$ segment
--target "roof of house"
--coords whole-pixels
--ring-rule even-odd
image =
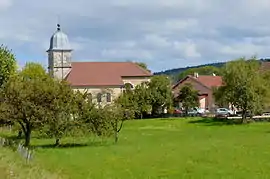
[[[119,86],[123,85],[122,77],[148,77],[152,76],[152,73],[144,69],[135,63],[131,62],[73,62],[72,65],[72,69],[71,71],[66,78],[69,83],[73,86]]]
[[[265,71],[270,70],[270,62],[268,61],[264,62],[261,62],[260,71]]]
[[[197,76],[199,77],[195,77],[191,75],[188,75],[188,76],[181,80],[176,84],[175,84],[173,88],[177,87],[177,86],[183,82],[188,78],[190,78],[196,81],[206,87],[209,88],[222,86],[222,77],[220,76],[203,75],[201,75]]]
[[[222,77],[220,76],[212,76],[208,75],[210,76],[202,75],[204,76],[198,76],[197,78],[193,77],[191,78],[195,78],[195,80],[199,81],[201,83],[210,88],[213,87],[218,87],[222,85]]]

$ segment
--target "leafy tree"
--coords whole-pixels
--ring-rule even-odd
[[[15,74],[16,70],[16,60],[14,54],[6,47],[2,45],[0,47],[0,87],[2,87],[5,82],[7,82],[11,75]]]
[[[74,131],[76,127],[80,127],[78,118],[76,118],[78,110],[78,106],[76,97],[77,97],[74,92],[68,84],[64,81],[59,81],[55,79],[54,79],[50,85],[47,90],[51,92],[47,96],[48,103],[49,102],[46,110],[47,110],[46,118],[47,116],[46,122],[46,126],[45,124],[44,129],[47,135],[56,139],[55,143],[55,147],[60,145],[60,140],[62,137],[67,135]]]
[[[69,87],[54,79],[49,76],[46,72],[41,65],[34,63],[27,63],[23,70],[9,79],[1,92],[1,96],[3,100],[3,104],[9,108],[1,108],[7,115],[12,121],[16,122],[20,125],[25,137],[25,146],[29,146],[31,137],[32,130],[43,130],[50,129],[51,134],[59,139],[66,126],[66,121],[70,114],[69,107],[69,101],[68,99],[71,95]]]
[[[116,104],[112,105],[108,105],[103,108],[103,114],[105,117],[110,123],[111,128],[114,134],[114,139],[115,143],[117,143],[119,139],[119,133],[121,130],[123,126],[124,121],[127,120],[131,119],[131,115],[127,114],[129,113],[129,111],[124,109],[120,106]]]
[[[184,78],[188,75],[193,75],[194,73],[198,73],[200,75],[211,75],[215,74],[217,75],[221,75],[221,69],[217,67],[211,66],[205,66],[201,67],[195,68],[190,68],[182,72],[178,75],[178,80],[180,80]]]
[[[148,88],[148,83],[141,83],[141,84],[136,86],[134,92],[134,96],[136,104],[137,109],[136,110],[137,114],[139,115],[141,119],[143,118],[143,114],[149,112],[151,109],[151,94],[149,89]]]
[[[45,120],[44,118],[46,115],[46,98],[47,94],[45,90],[48,84],[50,84],[51,79],[46,75],[45,70],[40,66],[35,64],[29,63],[31,64],[26,64],[25,68],[19,74],[12,77],[10,79],[5,85],[2,91],[1,96],[4,100],[4,104],[9,107],[8,110],[4,110],[11,120],[19,123],[21,127],[25,137],[25,146],[28,146],[30,143],[31,134],[33,129],[40,127]]]
[[[149,84],[149,89],[151,94],[151,98],[152,114],[159,114],[159,112],[160,110],[165,108],[166,107],[170,107],[172,104],[172,95],[171,84],[170,80],[167,76],[162,75],[158,76],[153,76]]]
[[[198,91],[194,90],[190,83],[188,83],[180,89],[180,92],[178,97],[177,98],[178,101],[182,103],[183,108],[184,108],[186,116],[188,114],[188,110],[190,110],[192,108],[199,106],[199,104]]]
[[[134,118],[135,116],[135,114],[138,108],[137,103],[135,99],[134,91],[132,90],[130,85],[128,84],[126,84],[123,92],[115,101],[115,103],[121,107],[124,111],[129,111],[130,118]]]
[[[150,71],[147,66],[146,63],[140,62],[136,62],[137,65],[146,70],[150,72]]]
[[[222,87],[213,88],[213,95],[215,102],[215,104],[219,106],[220,107],[224,107],[229,105],[229,96],[227,95],[223,95],[225,94],[227,89],[226,90],[226,86],[220,86]]]
[[[223,70],[223,78],[224,86],[218,89],[215,96],[217,101],[225,101],[231,104],[237,108],[242,110],[242,122],[245,123],[246,121],[247,112],[251,112],[252,114],[257,113],[262,111],[269,101],[269,83],[263,76],[259,69],[260,66],[257,60],[254,57],[248,60],[243,58],[230,62],[226,64]]]
[[[77,94],[78,106],[78,114],[77,118],[78,118],[80,122],[78,123],[82,126],[80,128],[86,131],[94,134],[98,136],[108,136],[111,134],[110,123],[107,118],[106,114],[104,111],[104,107],[99,106],[98,109],[92,102],[88,100],[88,96],[86,91],[85,93],[78,92]]]

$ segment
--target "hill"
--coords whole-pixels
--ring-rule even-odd
[[[189,69],[202,67],[207,66],[221,67],[226,63],[224,62],[219,62],[217,63],[213,63],[200,65],[194,66],[189,66],[180,68],[176,68],[163,71],[154,73],[154,75],[163,75],[174,76],[179,74]]]
[[[171,78],[176,80],[175,77],[176,77],[181,73],[189,69],[198,68],[202,67],[209,66],[220,68],[221,67],[225,64],[227,63],[225,62],[219,62],[217,63],[213,63],[200,65],[194,66],[189,66],[180,68],[176,68],[163,71],[154,73],[154,75],[167,75],[173,77]],[[269,62],[270,60],[270,59],[259,59],[260,62]]]

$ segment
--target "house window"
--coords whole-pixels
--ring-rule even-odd
[[[107,102],[111,102],[111,93],[107,93],[106,98],[107,96]]]
[[[102,100],[102,95],[103,94],[99,93],[97,95],[97,101],[99,104]]]

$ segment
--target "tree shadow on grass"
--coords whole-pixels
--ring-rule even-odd
[[[96,147],[107,146],[112,145],[112,143],[107,141],[91,141],[93,142],[79,143],[64,143],[56,146],[56,145],[52,143],[53,144],[48,144],[34,145],[30,145],[29,148],[32,149],[42,148],[47,149],[53,148],[58,149],[73,148],[90,147]],[[1,135],[0,137],[2,137],[8,140],[13,142],[10,142],[5,146],[10,147],[15,149],[19,143],[23,143],[24,139],[24,137],[20,138],[17,137],[19,136],[13,135],[14,136],[8,135]]]
[[[36,148],[51,149],[55,148],[56,149],[61,149],[74,148],[91,147],[96,147],[107,146],[111,145],[110,143],[106,142],[93,142],[89,143],[67,143],[61,144],[56,146],[55,144],[50,144],[38,145],[34,145],[30,147],[32,148]]]
[[[203,118],[201,119],[187,122],[193,124],[201,124],[207,126],[216,126],[233,125],[238,125],[242,124],[241,121],[242,120],[236,119],[235,120],[229,119],[225,119],[209,118]]]

